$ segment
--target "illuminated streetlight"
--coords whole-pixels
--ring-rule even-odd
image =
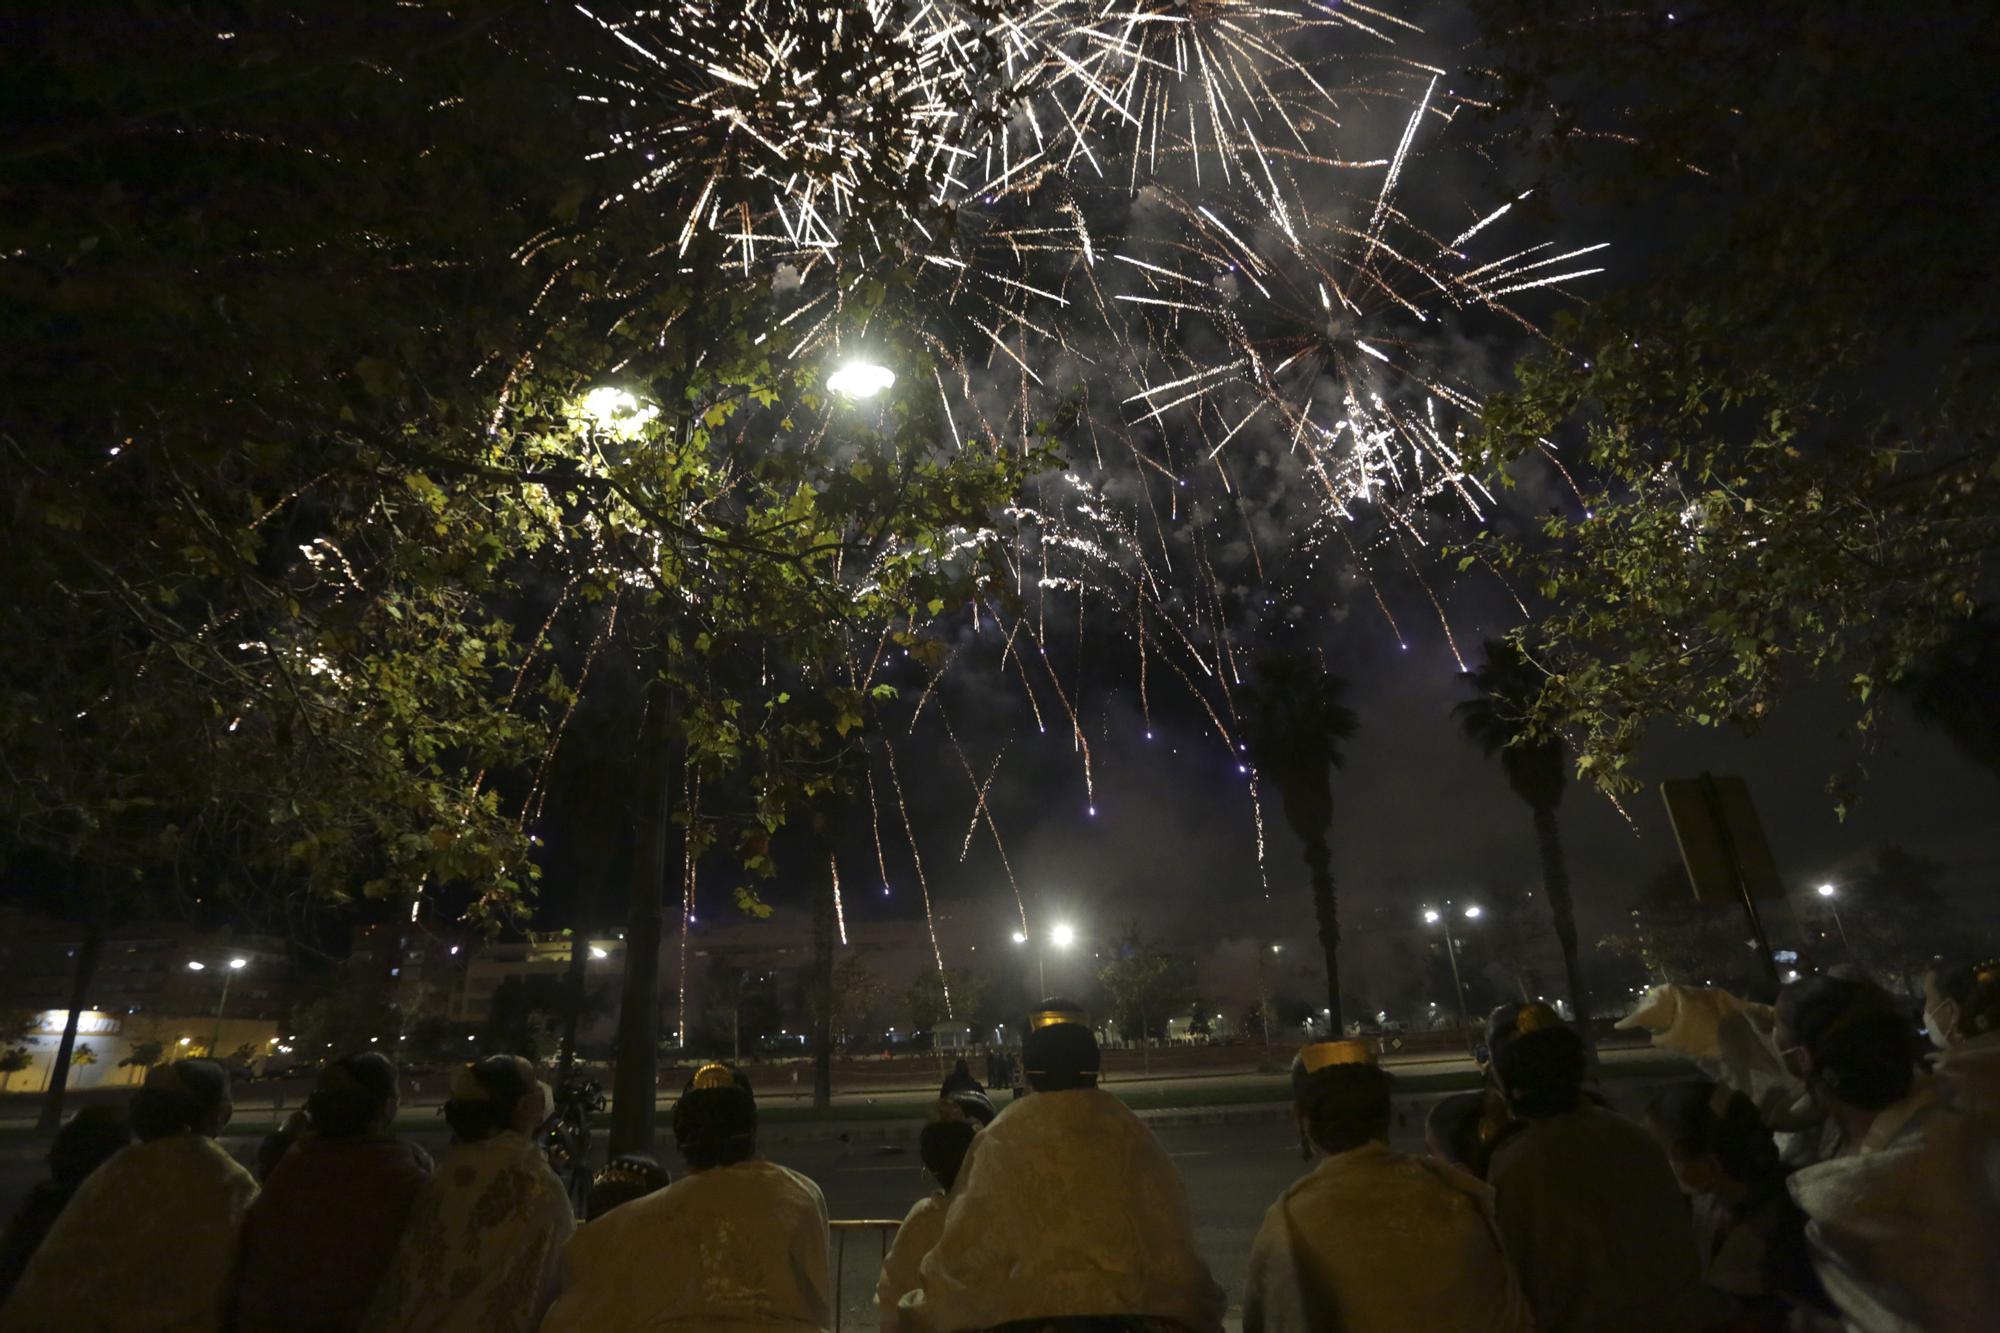
[[[1470,1027],[1464,990],[1458,964],[1458,947],[1450,925],[1450,911],[1454,904],[1447,899],[1442,910],[1423,908],[1423,919],[1427,925],[1443,924],[1448,957],[1451,964],[1461,1030],[1470,1047]],[[1466,918],[1477,919],[1482,911],[1477,905],[1466,905],[1463,910]]]
[[[1050,940],[1056,947],[1065,949],[1070,947],[1075,943],[1076,933],[1073,927],[1066,923],[1059,923],[1053,927],[1050,933]]]
[[[578,404],[578,414],[593,425],[599,432],[621,439],[632,439],[659,415],[657,405],[642,402],[632,393],[614,386],[600,386],[585,394]]]
[[[893,386],[896,381],[895,373],[887,367],[871,361],[855,360],[843,364],[829,376],[826,383],[829,391],[851,399],[869,399]]]
[[[213,1034],[208,1050],[209,1058],[215,1058],[218,1051],[225,1008],[233,975],[248,966],[249,959],[239,956],[226,959],[223,981],[216,1010]],[[194,972],[207,971],[207,965],[199,960],[191,959],[186,964],[187,969]]]
[[[602,960],[608,958],[608,952],[599,946],[593,945],[589,947],[589,958],[596,960]]]
[[[1029,938],[1027,934],[1021,931],[1016,931],[1011,936],[1012,942],[1017,945],[1026,944]]]

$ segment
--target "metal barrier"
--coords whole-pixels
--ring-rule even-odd
[[[843,1319],[845,1258],[849,1234],[870,1230],[879,1232],[879,1250],[878,1263],[885,1258],[893,1236],[902,1224],[900,1219],[838,1219],[829,1222],[834,1244],[835,1298],[834,1302],[835,1332],[839,1333]]]

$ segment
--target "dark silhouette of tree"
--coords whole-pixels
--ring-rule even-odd
[[[1357,716],[1341,702],[1347,682],[1327,674],[1321,664],[1303,654],[1274,652],[1259,656],[1252,681],[1238,692],[1238,709],[1257,772],[1278,789],[1286,822],[1303,845],[1326,973],[1326,997],[1336,1029],[1343,1021],[1337,956],[1339,929],[1329,840],[1333,814],[1331,771],[1342,765],[1342,746],[1356,732]]]
[[[1484,644],[1484,663],[1461,676],[1475,691],[1475,697],[1456,704],[1453,710],[1467,736],[1488,758],[1498,757],[1507,785],[1531,810],[1546,897],[1563,960],[1569,997],[1579,1031],[1589,1040],[1590,1001],[1580,963],[1574,910],[1557,812],[1567,785],[1567,751],[1559,736],[1523,737],[1529,707],[1542,690],[1541,675],[1511,642],[1488,639]]]
[[[1988,610],[1960,623],[1923,665],[1897,682],[1896,689],[1906,698],[1917,718],[1941,730],[1966,757],[2000,779],[2000,621]]]

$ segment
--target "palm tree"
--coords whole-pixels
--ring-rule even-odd
[[[1561,952],[1577,1027],[1589,1045],[1590,1004],[1580,965],[1574,912],[1557,814],[1567,783],[1567,747],[1559,737],[1523,739],[1529,705],[1541,690],[1541,676],[1511,641],[1486,640],[1482,666],[1461,676],[1476,692],[1475,697],[1458,703],[1453,710],[1468,738],[1490,758],[1497,756],[1509,786],[1531,809],[1541,863],[1544,889]]]
[[[1304,654],[1276,652],[1259,656],[1252,681],[1238,693],[1239,714],[1256,770],[1278,789],[1286,822],[1303,845],[1326,970],[1327,998],[1335,1032],[1343,1029],[1337,954],[1339,934],[1329,840],[1333,811],[1330,771],[1342,765],[1342,745],[1354,735],[1357,716],[1341,702],[1347,682],[1327,674],[1319,663]]]

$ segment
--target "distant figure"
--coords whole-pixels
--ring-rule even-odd
[[[1349,1040],[1307,1044],[1293,1065],[1294,1112],[1314,1148],[1324,1156],[1317,1169],[1290,1187],[1268,1211],[1252,1245],[1244,1298],[1244,1333],[1397,1333],[1418,1328],[1429,1333],[1525,1333],[1533,1324],[1493,1224],[1492,1191],[1469,1173],[1439,1160],[1400,1154],[1388,1145],[1392,1081],[1366,1042]]]
[[[28,1262],[83,1180],[108,1158],[133,1140],[124,1106],[97,1106],[81,1108],[57,1132],[46,1156],[51,1178],[35,1185],[17,1209],[0,1240],[0,1307],[4,1305]]]
[[[1100,1051],[1079,1007],[1050,999],[1031,1018],[1022,1058],[1032,1093],[1008,1106],[972,1142],[950,1197],[942,1236],[920,1267],[921,1286],[900,1303],[901,1318],[932,1333],[952,1333],[1010,1323],[1083,1317],[1119,1318],[1204,1333],[1220,1328],[1225,1302],[1195,1244],[1187,1195],[1178,1171],[1153,1134],[1121,1101],[1097,1088]]]
[[[1915,1029],[1894,999],[1869,981],[1816,975],[1784,988],[1776,1006],[1775,1042],[1783,1059],[1827,1117],[1817,1162],[1794,1171],[1787,1184],[1809,1220],[1806,1233],[1815,1271],[1848,1329],[1989,1330],[2000,1304],[2000,1201],[1995,1198],[1990,1125],[1952,1105],[1949,1084],[1918,1073]]]
[[[649,1154],[627,1153],[614,1158],[594,1176],[585,1205],[586,1221],[593,1221],[615,1208],[665,1188],[672,1183],[672,1175]]]
[[[920,1155],[925,1169],[938,1187],[911,1207],[884,1259],[876,1291],[881,1333],[894,1333],[906,1327],[897,1308],[902,1297],[920,1286],[919,1267],[943,1232],[947,1198],[979,1126],[968,1119],[946,1119],[926,1124],[920,1136]]]
[[[955,1092],[966,1091],[983,1091],[983,1085],[971,1074],[966,1058],[959,1057],[950,1073],[946,1075],[940,1090],[940,1095],[946,1097]]]
[[[419,1194],[391,1265],[361,1326],[375,1333],[526,1333],[537,1328],[555,1292],[561,1246],[576,1228],[564,1186],[547,1164],[534,1135],[551,1111],[552,1095],[528,1060],[497,1054],[460,1067],[453,1075],[443,1113],[454,1134],[453,1146]]]
[[[1794,1305],[1826,1310],[1825,1296],[1813,1274],[1804,1239],[1805,1219],[1786,1191],[1786,1171],[1771,1133],[1746,1095],[1702,1078],[1674,1086],[1653,1099],[1644,1120],[1666,1152],[1675,1175],[1692,1203],[1705,1284],[1730,1298],[1736,1309],[1731,1333],[1786,1329]]]
[[[118,1151],[82,1182],[32,1258],[0,1316],[0,1330],[198,1331],[223,1327],[241,1219],[258,1190],[253,1177],[214,1141],[233,1113],[228,1075],[221,1065],[207,1060],[186,1060],[153,1067],[131,1101],[128,1119],[137,1141]]]
[[[1936,1050],[1935,1071],[1943,1079],[1955,1104],[1965,1111],[1988,1116],[2000,1115],[2000,958],[1936,968],[1925,977],[1925,1028]]]
[[[1542,1333],[1676,1333],[1705,1326],[1714,1304],[1701,1288],[1699,1256],[1686,1202],[1663,1151],[1641,1127],[1587,1100],[1582,1090],[1588,1062],[1581,1037],[1560,1022],[1522,1031],[1495,1049],[1497,1084],[1518,1124],[1498,1146],[1488,1170],[1501,1237]]]
[[[415,1202],[434,1169],[428,1153],[392,1132],[399,1101],[396,1067],[385,1055],[365,1051],[325,1065],[305,1106],[312,1126],[276,1163],[244,1221],[235,1326],[239,1333],[281,1333],[285,1330],[338,1333],[356,1329],[390,1265]]]
[[[723,1064],[708,1064],[697,1071],[673,1109],[673,1134],[690,1173],[665,1189],[619,1206],[583,1227],[563,1250],[562,1291],[543,1326],[544,1333],[597,1333],[682,1328],[728,1333],[761,1327],[831,1328],[834,1316],[828,1265],[829,1231],[824,1197],[812,1180],[756,1155],[756,1102],[746,1079]]]

